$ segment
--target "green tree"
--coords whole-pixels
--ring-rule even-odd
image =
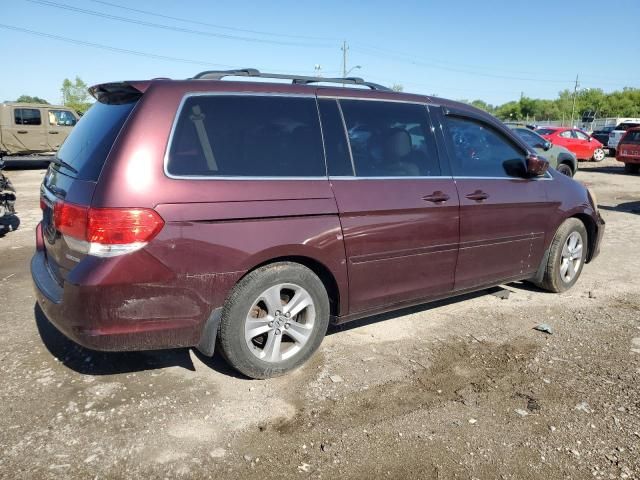
[[[80,77],[76,76],[75,82],[73,82],[67,78],[64,79],[61,90],[63,102],[64,105],[71,108],[80,113],[85,113],[92,104],[87,85]]]
[[[15,101],[18,103],[31,103],[46,104],[50,104],[46,100],[36,96],[22,95]]]
[[[402,84],[396,84],[398,83],[394,84],[391,87],[392,90],[398,92],[403,92],[404,90],[404,88]]]
[[[477,99],[467,103],[477,108],[481,109],[490,113],[494,112],[495,108],[494,106],[480,99]]]

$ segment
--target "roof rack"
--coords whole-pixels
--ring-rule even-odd
[[[247,69],[227,70],[213,70],[201,72],[194,76],[193,79],[212,80],[219,80],[225,77],[231,76],[252,77],[292,80],[292,84],[300,84],[305,85],[315,83],[335,83],[366,86],[373,90],[386,91],[393,91],[385,86],[366,81],[358,77],[346,77],[342,78],[336,77],[329,78],[269,73],[263,73],[256,69],[246,68]]]

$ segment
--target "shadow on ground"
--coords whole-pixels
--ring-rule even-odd
[[[610,211],[615,211],[640,215],[640,201],[632,201],[621,203],[616,206],[599,205],[599,209]]]

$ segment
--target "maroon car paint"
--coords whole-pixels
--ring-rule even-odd
[[[552,172],[552,180],[534,179],[495,180],[442,177],[421,179],[411,178],[386,180],[325,178],[298,180],[270,180],[174,179],[166,175],[163,167],[172,125],[181,101],[186,93],[209,92],[283,94],[404,101],[450,106],[471,112],[503,131],[526,151],[526,145],[492,117],[455,102],[401,93],[294,85],[222,81],[155,81],[133,83],[143,94],[112,147],[97,183],[79,182],[54,171],[56,185],[66,191],[66,201],[96,207],[154,208],[166,222],[162,231],[142,250],[116,258],[81,257],[79,262],[65,258],[62,251],[48,250],[40,225],[36,234],[37,250],[31,264],[38,302],[49,319],[69,337],[88,347],[105,350],[143,349],[193,346],[199,343],[212,312],[221,307],[237,280],[257,266],[278,259],[293,258],[325,270],[336,289],[332,313],[336,323],[495,284],[512,279],[525,279],[534,276],[559,224],[567,217],[578,215],[594,225],[589,260],[597,251],[604,227],[584,188],[569,178]],[[468,200],[465,196],[480,189],[490,195],[485,201]],[[441,203],[426,202],[423,197],[440,192],[450,197]],[[63,272],[51,275],[52,263],[59,264]],[[447,162],[446,152],[438,146],[442,162]]]

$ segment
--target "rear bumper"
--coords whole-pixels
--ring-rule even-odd
[[[635,157],[618,155],[616,158],[617,161],[627,164],[640,164],[640,157]]]
[[[201,301],[194,291],[181,288],[180,282],[172,275],[155,272],[149,273],[154,267],[151,263],[156,262],[151,255],[135,260],[132,253],[127,259],[88,259],[94,263],[84,268],[77,268],[80,272],[70,276],[61,286],[49,269],[40,226],[37,227],[37,248],[31,262],[31,272],[38,304],[49,321],[68,338],[87,348],[103,351],[128,351],[200,346],[205,335],[211,336],[208,325],[213,308],[206,302]],[[112,275],[120,269],[125,270],[130,281],[123,281],[120,275],[116,281],[105,277],[105,272]],[[142,275],[155,276],[156,282],[140,282]],[[147,261],[146,267],[139,263]]]

